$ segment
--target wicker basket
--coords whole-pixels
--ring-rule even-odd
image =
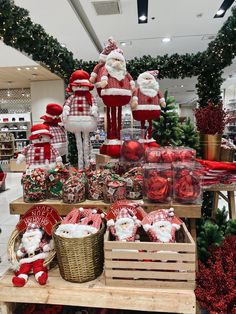
[[[227,149],[223,147],[221,147],[220,156],[220,161],[231,162],[235,161],[234,160],[235,150],[233,149]]]
[[[8,256],[10,261],[14,267],[18,265],[19,263],[19,262],[16,256],[16,252],[20,244],[22,234],[17,230],[19,229],[15,229],[12,233],[10,237],[8,242],[8,246],[7,250],[8,252]],[[44,265],[45,267],[47,266],[51,263],[54,258],[56,254],[55,250],[51,250],[53,251],[50,251],[44,261]]]
[[[59,223],[54,226],[53,231],[53,235],[58,262],[60,271],[62,278],[68,281],[81,283],[93,280],[99,276],[103,272],[104,256],[104,239],[105,227],[104,222],[101,229],[96,233],[83,238],[65,238],[55,234],[56,229],[60,223]]]

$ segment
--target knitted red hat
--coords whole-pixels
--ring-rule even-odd
[[[88,87],[90,91],[91,90],[94,88],[94,85],[89,82],[89,74],[85,71],[81,70],[77,70],[73,72],[70,78],[70,87],[74,86],[79,87]]]
[[[62,106],[61,105],[52,103],[53,104],[48,104],[46,107],[46,114],[39,119],[41,119],[51,122],[51,121],[56,120],[59,122],[61,121],[60,117],[58,117],[62,114],[63,110]],[[58,121],[59,119],[60,121]]]
[[[101,60],[105,62],[107,56],[111,51],[116,49],[118,48],[117,44],[112,37],[109,37],[107,42],[102,52],[100,53],[99,60]]]
[[[49,131],[49,127],[47,125],[43,124],[36,124],[31,127],[31,135],[29,136],[29,140],[33,140],[38,138],[43,135],[46,135],[50,137],[51,139],[53,136]]]
[[[98,230],[100,229],[102,222],[101,215],[99,214],[91,214],[83,219],[82,220],[79,224],[80,225],[86,225],[96,228]]]

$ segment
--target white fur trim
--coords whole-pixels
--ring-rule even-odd
[[[16,277],[23,278],[26,282],[28,279],[28,275],[26,274],[20,274]]]
[[[130,85],[132,88],[135,87],[135,84],[134,80],[131,80],[130,83]]]
[[[26,254],[24,253],[19,249],[16,254],[18,258],[19,257],[22,257]]]
[[[45,113],[45,115],[54,119],[56,119],[60,117],[61,116],[56,115],[52,115],[48,113]]]
[[[115,224],[113,219],[111,219],[107,221],[107,225],[108,227],[116,225]]]
[[[103,145],[121,145],[121,141],[117,139],[106,139],[106,140]]]
[[[84,212],[84,208],[80,207],[79,210],[80,212]]]
[[[104,62],[105,64],[107,57],[107,55],[100,53],[99,58],[99,60]]]
[[[112,88],[108,88],[106,89],[102,89],[101,94],[101,96],[110,95],[114,95],[114,96],[118,95],[125,96],[130,96],[132,95],[131,90],[124,89]]]
[[[93,116],[68,116],[68,117],[65,123],[65,129],[73,133],[82,132],[89,132],[96,131],[97,127],[97,119]]]
[[[60,156],[58,157],[56,157],[56,162],[59,162],[57,163],[62,162],[62,157]]]
[[[172,228],[173,227],[177,230],[181,229],[180,228],[180,225],[176,224],[172,224]]]
[[[146,232],[147,231],[151,228],[151,225],[149,224],[145,224],[144,226],[143,224],[143,228]]]
[[[97,76],[98,75],[94,72],[92,72],[90,76],[91,77],[92,77],[96,78]]]
[[[70,107],[67,105],[66,104],[63,108],[63,110],[70,111]]]
[[[38,279],[44,272],[45,271],[40,271],[36,273],[35,276],[36,281],[38,281]]]
[[[108,80],[108,77],[106,76],[102,76],[101,79],[102,82],[103,80],[106,81]]]
[[[93,105],[90,109],[90,111],[91,115],[97,118],[98,116],[98,107]]]
[[[160,103],[165,102],[165,98],[161,98],[160,101]]]
[[[45,252],[49,252],[51,249],[49,244],[47,244],[43,246],[43,251]]]
[[[26,258],[22,258],[19,262],[20,265],[26,263],[30,263],[40,259],[44,259],[46,258],[46,254],[45,253],[42,253],[35,255],[31,257]]]
[[[110,52],[107,57],[106,60],[113,59],[119,59],[121,61],[125,62],[125,59],[123,55],[119,52],[115,50],[114,50]]]
[[[19,154],[17,158],[16,164],[17,163],[18,164],[22,163],[25,159],[25,156],[23,154]]]
[[[83,79],[82,80],[78,79],[76,80],[74,80],[73,83],[90,83],[89,80]]]
[[[137,96],[133,96],[132,99],[132,100],[137,101],[138,101],[138,97]]]
[[[139,103],[135,109],[133,109],[133,111],[142,110],[148,111],[161,110],[160,106],[158,105],[140,104],[139,106]]]
[[[97,212],[96,208],[95,210],[94,208],[92,211],[93,214],[96,214]]]
[[[41,130],[37,130],[30,133],[33,135],[44,133],[48,133],[49,134],[50,133],[49,130],[45,129]]]

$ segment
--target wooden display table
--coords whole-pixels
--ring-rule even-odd
[[[33,206],[38,204],[43,205],[43,204],[51,206],[55,208],[62,217],[66,215],[75,207],[84,207],[97,208],[101,208],[105,211],[107,211],[111,204],[104,203],[103,201],[94,201],[86,200],[85,202],[74,204],[68,204],[64,203],[60,200],[47,200],[43,202],[35,203],[25,203],[21,197],[9,203],[10,209],[10,213],[16,215],[22,215],[29,209]],[[150,203],[139,200],[138,203],[144,208],[147,213],[155,209],[168,208],[173,207],[175,210],[175,214],[180,217],[185,218],[189,218],[190,222],[190,231],[195,241],[196,239],[196,219],[201,217],[201,205],[175,204],[177,203],[166,204]]]
[[[214,185],[204,188],[205,191],[210,191],[214,192],[213,205],[213,216],[214,216],[218,207],[218,203],[219,197],[220,196],[228,203],[229,213],[229,217],[233,219],[236,219],[236,213],[235,198],[234,193],[236,190],[236,184],[231,184],[227,185],[223,184],[216,184],[218,185]],[[221,192],[226,191],[227,193],[227,197]]]
[[[60,277],[59,270],[56,268],[49,272],[49,279],[47,285],[41,286],[35,281],[34,276],[30,276],[29,281],[24,288],[13,287],[11,280],[13,275],[9,270],[0,280],[0,301],[2,314],[8,314],[13,313],[11,309],[12,303],[31,303],[54,304],[77,306],[82,306],[134,310],[149,312],[180,313],[192,314],[196,312],[196,298],[193,290],[176,289],[160,289],[125,287],[115,287],[105,286],[103,274],[96,280],[81,284],[77,283],[71,283],[64,280]]]

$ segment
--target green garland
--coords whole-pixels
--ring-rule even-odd
[[[201,53],[180,55],[176,54],[153,57],[149,56],[145,56],[127,61],[127,68],[131,75],[135,78],[141,73],[147,70],[158,68],[160,72],[159,79],[168,78],[173,79],[198,76],[198,81],[197,88],[200,104],[203,105],[209,100],[216,104],[221,100],[221,96],[220,87],[223,81],[222,76],[222,70],[227,66],[231,64],[235,56],[236,48],[236,8],[232,8],[232,14],[224,24],[213,41],[208,46],[207,50]],[[73,58],[73,53],[62,47],[56,39],[46,33],[41,25],[33,23],[29,17],[28,11],[15,5],[12,0],[1,0],[0,25],[0,39],[3,39],[4,43],[17,49],[27,54],[34,60],[45,64],[50,71],[60,76],[67,82],[71,73],[76,69],[81,68],[90,73],[97,62],[78,60]]]

